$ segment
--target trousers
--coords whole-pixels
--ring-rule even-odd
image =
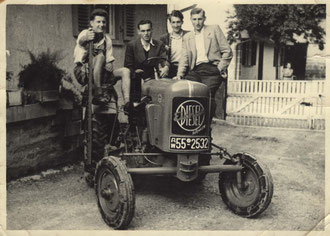
[[[215,95],[217,91],[220,86],[225,80],[220,74],[219,70],[218,70],[217,66],[209,63],[203,63],[198,65],[193,69],[194,70],[189,71],[187,75],[186,74],[185,79],[197,82],[200,82],[204,84],[209,88],[211,95],[211,104],[210,119],[210,123],[215,114],[216,108]]]

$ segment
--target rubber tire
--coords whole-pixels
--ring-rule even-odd
[[[84,175],[86,183],[91,187],[94,187],[94,179],[96,164],[99,161],[104,157],[104,149],[110,138],[111,126],[109,115],[103,114],[93,114],[92,119],[92,166],[88,166],[85,162],[84,167],[85,172]],[[84,155],[87,155],[87,142],[85,142],[84,149]],[[85,126],[84,124],[85,131],[85,135],[87,130],[87,120],[85,120]],[[88,160],[85,157],[84,160]]]
[[[253,177],[256,184],[254,189],[252,189],[255,196],[252,200],[247,199],[246,194],[249,191],[240,191],[237,187],[236,172],[223,172],[219,174],[219,188],[222,199],[224,202],[234,213],[243,217],[250,218],[255,217],[259,215],[267,209],[271,201],[273,194],[273,182],[271,174],[267,166],[261,163],[257,159],[252,156],[248,154],[242,154],[240,153],[233,156],[235,158],[239,157],[243,166],[242,175],[242,179],[244,182],[244,177]],[[235,164],[231,161],[227,161],[223,164]],[[244,202],[244,198],[249,202]]]
[[[105,157],[98,163],[96,171],[95,180],[95,191],[96,191],[98,207],[101,213],[102,217],[106,224],[115,229],[125,229],[130,223],[133,218],[135,209],[135,193],[131,176],[127,171],[126,165],[117,157],[109,156],[110,157]],[[118,205],[116,208],[116,212],[112,214],[106,211],[108,209],[103,209],[102,204],[111,207],[107,204],[112,204],[101,196],[101,191],[102,181],[104,176],[109,176],[115,181],[115,185],[118,186]]]

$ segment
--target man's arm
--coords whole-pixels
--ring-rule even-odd
[[[113,65],[112,65],[115,60],[114,55],[113,57],[113,52],[112,41],[109,35],[107,34],[105,35],[106,45],[106,55],[105,53],[106,58],[106,67],[111,67],[110,66],[110,64],[112,69],[110,70],[107,69],[111,69],[109,68],[106,69],[110,72],[113,70]],[[108,66],[107,65],[108,64],[109,64]]]
[[[227,40],[224,34],[221,29],[218,25],[216,25],[215,30],[215,36],[217,41],[220,48],[221,58],[221,60],[218,65],[218,68],[220,72],[225,71],[229,65],[231,60],[233,56],[231,48],[227,41]]]
[[[79,33],[81,34],[78,35],[77,42],[80,46],[81,46],[85,47],[89,41],[93,40],[95,36],[95,34],[91,28],[90,29],[86,29]]]
[[[169,72],[170,62],[169,64],[168,60],[164,60],[164,63],[161,63],[160,73],[160,77],[162,78],[167,76]],[[165,46],[161,41],[160,44],[161,42],[160,46],[159,57],[166,59],[168,58],[167,53]]]

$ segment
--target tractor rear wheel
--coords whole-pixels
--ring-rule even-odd
[[[86,164],[87,158],[87,141],[85,142],[84,149],[85,160],[84,164],[84,168],[85,172],[84,175],[86,183],[91,187],[94,187],[94,177],[95,173],[96,163],[104,157],[105,147],[108,142],[109,142],[112,122],[111,123],[110,115],[104,114],[93,114],[92,119],[92,161],[91,165]],[[85,140],[87,140],[87,120],[85,120],[84,131],[85,129]]]
[[[235,214],[249,218],[257,216],[267,209],[271,201],[273,193],[273,183],[271,174],[267,167],[248,154],[235,154],[232,159],[240,158],[243,168],[241,171],[241,186],[238,185],[237,180],[237,172],[222,172],[219,176],[219,187],[221,196],[224,202]],[[226,161],[225,164],[236,164],[231,161]]]
[[[135,194],[131,177],[122,161],[116,157],[110,156],[104,158],[98,163],[95,178],[95,188],[99,209],[104,220],[109,226],[115,229],[125,229],[130,223],[134,215],[135,207]]]

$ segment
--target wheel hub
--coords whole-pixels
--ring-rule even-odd
[[[107,200],[111,200],[110,199],[114,194],[109,187],[102,189],[101,192],[101,197]]]
[[[115,212],[117,207],[118,207],[119,201],[119,190],[114,177],[110,172],[105,172],[102,176],[100,184],[100,187],[99,194],[101,198],[100,201],[101,204],[104,208],[109,210],[109,214],[111,212]]]

